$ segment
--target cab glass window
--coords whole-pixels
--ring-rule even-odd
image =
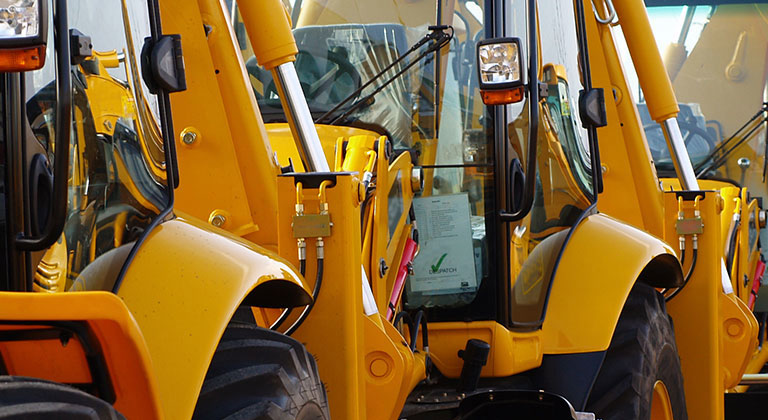
[[[524,173],[527,166],[533,164],[537,168],[532,210],[525,218],[511,225],[510,264],[512,288],[510,317],[513,325],[537,325],[541,320],[556,260],[561,251],[567,234],[594,200],[594,196],[589,134],[581,125],[578,107],[579,94],[584,88],[583,73],[580,68],[580,45],[577,35],[577,21],[573,2],[558,0],[538,0],[538,13],[539,81],[547,86],[546,93],[536,105],[526,102],[507,106],[508,157],[512,172]],[[529,106],[539,106],[536,162],[526,162],[529,127]],[[518,36],[521,32],[516,23],[522,18],[514,15],[508,17],[508,36]]]
[[[70,141],[68,202],[65,229],[59,240],[43,254],[37,265],[33,286],[37,291],[96,290],[110,290],[130,249],[149,224],[168,204],[168,198],[163,141],[158,122],[159,114],[158,100],[143,84],[140,69],[140,53],[145,37],[151,36],[146,2],[127,2],[119,0],[69,0],[68,5],[68,22],[72,35],[91,38],[92,54],[72,59],[72,129]],[[27,155],[46,155],[48,167],[62,163],[53,161],[55,135],[56,105],[55,76],[56,56],[53,48],[49,48],[45,68],[24,75],[27,130]]]

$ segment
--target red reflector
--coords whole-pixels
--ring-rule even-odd
[[[524,86],[519,87],[508,90],[481,91],[482,100],[487,105],[502,105],[520,102],[524,96]]]
[[[35,70],[42,68],[45,62],[45,46],[24,49],[0,49],[0,72],[17,72]]]

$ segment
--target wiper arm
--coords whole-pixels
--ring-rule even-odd
[[[761,127],[761,123],[768,122],[768,102],[764,102],[758,112],[757,112],[733,134],[721,143],[694,169],[698,178],[707,172],[718,168],[727,162],[727,157],[746,141]],[[743,131],[758,119],[763,115],[762,120],[759,124],[754,125],[745,135],[739,136]]]
[[[388,79],[368,95],[356,101],[342,114],[330,121],[329,124],[335,124],[362,106],[370,103],[373,97],[429,54],[438,51],[444,46],[453,38],[454,32],[453,27],[446,25],[435,25],[427,27],[430,32],[412,46],[395,60],[331,109],[319,117],[315,121],[316,124],[322,123],[323,121],[359,95],[369,86],[384,75],[410,55],[425,45],[430,43],[427,49],[421,53],[413,60],[402,69]],[[450,34],[444,32],[450,28]]]

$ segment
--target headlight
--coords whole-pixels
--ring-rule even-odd
[[[44,65],[45,57],[45,48],[47,37],[47,9],[45,0],[0,0],[0,71],[5,72],[25,71],[39,69]]]
[[[41,27],[40,22],[40,7],[39,0],[0,0],[0,40],[11,38],[37,38],[40,34]]]
[[[520,42],[518,38],[503,38],[483,41],[478,44],[478,63],[480,83],[481,89],[509,88],[522,85],[522,76]]]
[[[477,48],[477,64],[479,83],[483,102],[488,105],[499,105],[520,102],[524,98],[523,77],[523,71],[524,67],[519,38],[495,38],[479,42]]]

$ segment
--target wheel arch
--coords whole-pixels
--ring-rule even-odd
[[[542,328],[542,342],[544,354],[566,354],[604,351],[608,348],[622,309],[632,287],[638,281],[657,287],[672,287],[681,283],[683,276],[680,264],[673,250],[662,240],[604,214],[595,214],[585,219],[574,232],[561,256],[550,293],[546,316]]]
[[[240,305],[272,307],[290,307],[304,305],[311,301],[310,289],[291,265],[276,254],[225,232],[188,217],[180,217],[161,224],[150,234],[133,260],[118,292],[136,319],[146,340],[158,382],[159,395],[166,418],[191,418],[207,370],[216,348],[228,323]]]

